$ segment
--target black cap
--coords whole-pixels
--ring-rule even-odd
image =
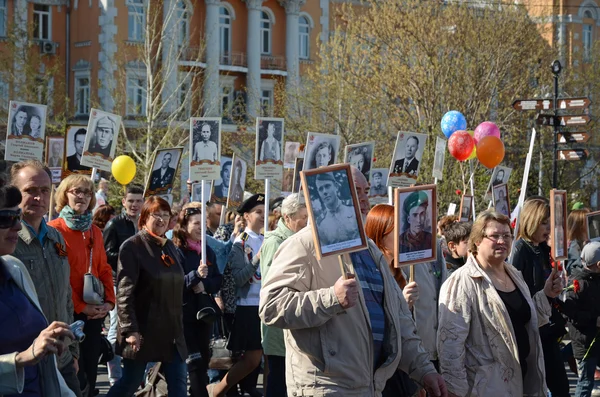
[[[269,206],[271,211],[275,210],[281,207],[284,197],[280,196],[280,197],[275,198],[270,201],[270,205]]]
[[[238,209],[238,212],[241,216],[245,213],[249,212],[255,207],[259,205],[264,205],[265,203],[265,198],[264,194],[256,194],[243,201],[242,203]]]
[[[330,181],[335,182],[335,179],[332,172],[325,172],[327,173],[323,173],[317,174],[316,179],[316,181]]]

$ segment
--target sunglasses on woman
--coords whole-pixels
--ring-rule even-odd
[[[16,210],[0,210],[0,229],[8,229],[14,227],[17,223],[21,221],[22,215],[21,209]]]
[[[184,211],[184,217],[187,218],[188,218],[194,215],[201,214],[201,209],[196,207],[189,207],[191,208],[186,208]]]

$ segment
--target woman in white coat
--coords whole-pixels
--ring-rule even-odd
[[[535,396],[541,397],[546,395],[543,355],[538,328],[547,322],[551,311],[550,300],[558,296],[562,290],[562,282],[555,269],[547,280],[544,289],[530,298],[529,290],[520,272],[505,262],[510,250],[513,237],[509,218],[492,209],[480,214],[473,226],[469,241],[470,255],[465,265],[453,273],[443,286],[440,294],[438,346],[441,373],[448,387],[449,396]]]

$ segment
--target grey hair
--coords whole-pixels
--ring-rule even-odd
[[[304,196],[298,193],[291,194],[283,200],[281,208],[281,212],[282,216],[292,216],[296,214],[299,210],[306,207],[306,202],[305,204]]]

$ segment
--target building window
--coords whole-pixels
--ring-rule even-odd
[[[232,86],[221,86],[221,113],[222,117],[227,119],[231,119],[231,110],[233,105],[234,99],[234,90]]]
[[[266,117],[273,117],[273,89],[262,88],[261,91],[260,101],[261,105],[261,116]]]
[[[126,86],[127,92],[127,102],[126,115],[131,116],[146,116],[146,102],[147,98],[146,83],[146,79],[139,77],[139,74],[134,76],[127,76]]]
[[[260,26],[261,26],[260,32],[261,48],[261,55],[271,55],[271,27],[272,23],[267,12],[262,11],[261,15],[261,22]]]
[[[144,41],[144,29],[146,21],[145,12],[145,6],[143,0],[127,0],[128,14],[128,40],[133,41]]]
[[[75,76],[75,116],[85,115],[89,115],[90,105],[90,79],[88,74],[83,76]]]
[[[6,28],[7,20],[7,7],[6,0],[0,0],[0,36],[6,36],[7,34],[7,26]]]
[[[33,35],[34,39],[43,40],[51,40],[51,10],[50,6],[46,5],[34,4],[33,17],[34,28]],[[4,9],[6,10],[6,6]]]
[[[177,2],[176,16],[177,36],[177,43],[180,48],[188,45],[189,41],[189,29],[190,21],[188,7],[185,0]]]
[[[583,43],[583,52],[584,60],[588,61],[590,59],[593,45],[593,26],[590,24],[583,24],[583,35],[582,39]]]
[[[304,16],[299,17],[299,57],[302,59],[310,59],[310,49],[309,45],[310,41],[310,27],[308,19]]]
[[[220,15],[219,21],[220,37],[220,54],[221,64],[231,64],[231,21],[232,19],[229,10],[225,7],[221,6],[219,11]]]

